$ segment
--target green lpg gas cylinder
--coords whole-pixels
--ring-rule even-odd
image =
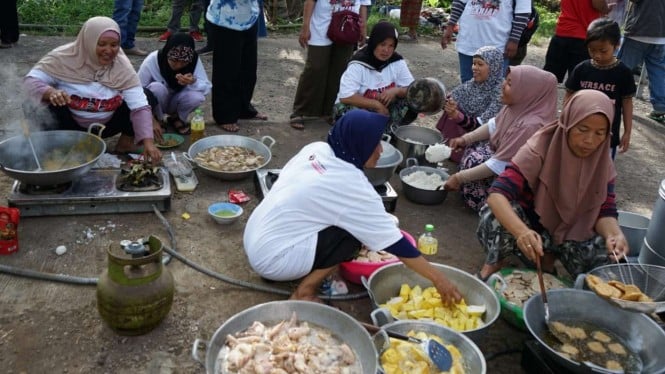
[[[103,320],[120,335],[139,335],[147,333],[153,329],[166,317],[172,305],[174,294],[174,283],[172,275],[162,264],[162,242],[157,238],[151,235],[148,240],[136,242],[124,241],[119,244],[112,244],[108,250],[108,268],[100,275],[97,287],[97,308]]]

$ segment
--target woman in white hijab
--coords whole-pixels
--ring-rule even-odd
[[[41,111],[26,107],[26,117],[39,124],[47,130],[76,130],[85,131],[94,123],[100,123],[106,126],[101,135],[106,138],[120,133],[115,151],[119,153],[134,151],[142,145],[145,158],[155,161],[161,160],[161,153],[155,145],[153,130],[157,136],[161,137],[161,126],[153,124],[151,109],[136,72],[120,47],[120,31],[116,22],[107,17],[93,17],[84,23],[75,41],[56,48],[41,59],[24,78],[24,89],[39,104],[47,107],[52,118],[45,121],[37,114]]]

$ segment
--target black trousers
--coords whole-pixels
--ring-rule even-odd
[[[545,65],[543,69],[552,73],[556,76],[559,83],[562,83],[566,74],[570,75],[575,67],[581,62],[589,58],[588,52],[583,39],[579,39],[567,37],[560,37],[555,35],[551,38],[546,55]]]
[[[2,0],[0,3],[0,39],[2,43],[8,44],[17,42],[19,38],[19,25],[17,9],[17,0]]]
[[[318,233],[316,252],[313,269],[322,269],[331,267],[352,259],[357,255],[360,249],[361,245],[360,241],[358,240],[348,232],[336,226],[331,226]]]
[[[219,124],[227,124],[236,123],[238,119],[254,118],[259,113],[251,104],[252,98],[257,79],[257,35],[258,21],[250,29],[242,31],[234,30],[210,24],[209,31],[209,38],[212,42],[213,52],[212,85],[212,109],[214,121]]]

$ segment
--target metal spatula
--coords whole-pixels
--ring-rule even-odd
[[[449,350],[439,342],[428,338],[426,339],[420,339],[396,332],[385,329],[383,331],[390,337],[419,344],[423,351],[427,354],[429,358],[439,370],[445,372],[451,370],[453,358]],[[361,322],[361,323],[369,332],[376,333],[382,329],[373,325]]]

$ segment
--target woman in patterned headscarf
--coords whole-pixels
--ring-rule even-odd
[[[145,156],[155,161],[161,160],[161,153],[154,143],[154,139],[151,109],[137,75],[129,60],[120,47],[120,30],[116,22],[107,17],[93,17],[85,22],[75,41],[56,48],[43,57],[24,78],[24,90],[41,105],[46,105],[56,122],[42,123],[43,118],[36,118],[39,111],[27,110],[25,116],[49,129],[87,131],[92,123],[103,123],[106,127],[102,133],[102,137],[109,137],[121,133],[114,151],[121,153],[135,151],[138,146],[143,146]]]
[[[444,139],[450,140],[475,129],[497,115],[502,106],[500,99],[503,79],[503,53],[496,47],[481,47],[473,57],[473,79],[466,81],[452,90],[444,108],[444,112],[436,126],[443,135]],[[464,148],[453,151],[450,157],[452,161],[460,163]]]
[[[511,67],[503,85],[501,100],[505,104],[497,116],[475,130],[450,141],[451,147],[462,148],[466,147],[460,165],[460,171],[449,178],[446,182],[446,190],[461,190],[463,200],[468,206],[477,211],[486,203],[487,191],[495,176],[501,174],[511,159],[528,139],[545,124],[556,120],[557,92],[557,81],[554,75],[536,67],[522,66]]]
[[[565,104],[558,120],[546,125],[532,136],[519,150],[505,170],[492,184],[486,207],[481,210],[477,235],[487,254],[486,262],[478,274],[482,280],[501,268],[503,259],[512,254],[520,255],[527,263],[542,262],[543,271],[553,271],[555,259],[559,259],[569,274],[574,277],[595,267],[620,260],[628,251],[628,244],[618,224],[614,188],[616,173],[610,154],[611,123],[614,115],[614,105],[604,93],[593,90],[580,90]]]
[[[205,102],[205,96],[210,93],[212,85],[208,79],[204,68],[196,52],[193,38],[188,33],[177,33],[170,36],[162,50],[152,52],[142,63],[138,73],[141,83],[156,99],[157,104],[153,108],[153,116],[163,124],[168,114],[168,120],[178,133],[185,135],[190,133],[190,127],[187,121],[188,115]]]

